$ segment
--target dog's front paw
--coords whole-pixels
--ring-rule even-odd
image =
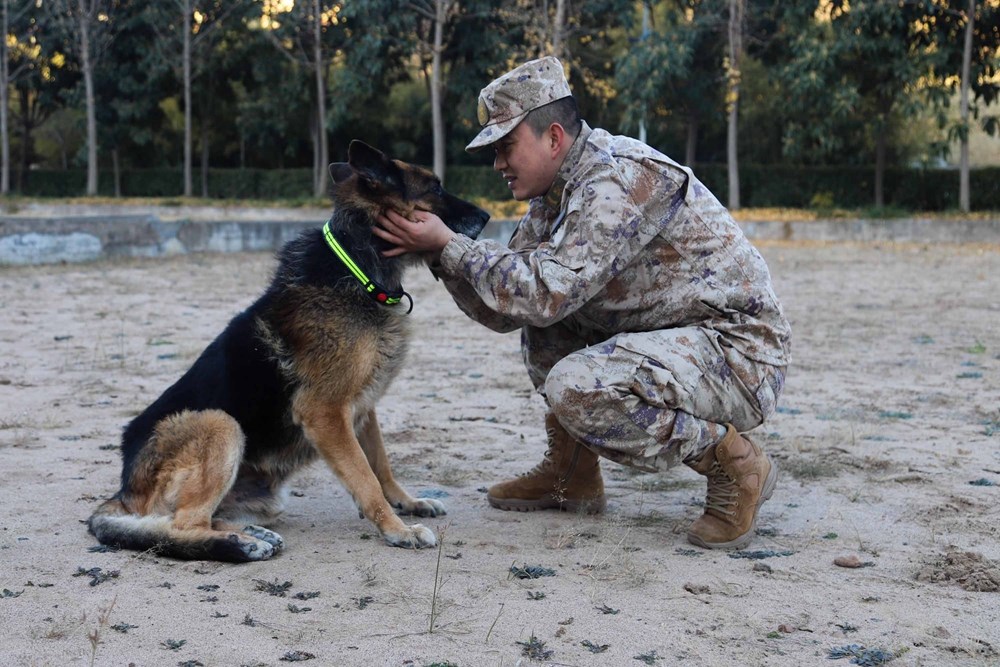
[[[421,517],[433,517],[442,516],[447,514],[446,508],[442,502],[436,499],[430,498],[417,498],[410,502],[400,503],[396,505],[399,514],[406,515],[413,515]]]
[[[415,524],[411,526],[404,526],[404,530],[384,533],[384,537],[387,543],[393,546],[415,549],[432,547],[436,546],[437,542],[435,534],[428,528],[420,524]]]
[[[273,547],[274,552],[281,550],[285,544],[283,538],[275,532],[260,526],[252,525],[247,525],[242,530],[243,533],[250,536],[268,543]]]

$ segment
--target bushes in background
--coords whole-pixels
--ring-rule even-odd
[[[741,203],[744,207],[844,208],[848,209],[869,208],[874,204],[874,169],[864,167],[800,167],[781,165],[749,165],[741,169],[740,179]],[[940,211],[958,208],[959,171],[952,169],[887,168],[884,175],[885,206],[917,211]],[[1000,210],[1000,167],[987,167],[970,170],[971,207],[975,210]],[[728,190],[725,165],[705,165],[695,168],[696,174],[725,204]]]
[[[291,199],[312,197],[312,171],[306,168],[278,170],[254,169],[209,169],[208,174],[208,186],[209,196],[222,199]],[[183,172],[178,169],[141,169],[121,171],[121,195],[125,197],[181,197],[183,192]],[[42,197],[79,197],[85,192],[86,172],[82,170],[33,170],[28,172],[26,182],[17,194]],[[98,193],[102,196],[114,196],[113,173],[102,171],[99,176]],[[193,190],[195,196],[200,196],[202,189],[200,170],[193,170]],[[12,185],[18,182],[15,173],[12,177]]]
[[[844,208],[848,209],[871,208],[874,200],[874,169],[858,167],[801,167],[781,165],[745,165],[741,170],[741,200],[744,207]],[[261,169],[209,169],[209,196],[224,199],[299,199],[312,197],[312,174],[310,169],[265,170]],[[940,211],[957,208],[959,173],[955,169],[889,168],[884,174],[886,206],[917,211]],[[446,184],[449,190],[462,197],[504,200],[510,197],[508,188],[498,173],[488,166],[454,166],[448,168]],[[128,197],[179,197],[183,190],[183,174],[178,169],[142,169],[121,172],[122,195]],[[84,193],[86,176],[83,170],[35,170],[28,172],[26,181],[17,194],[42,197],[77,197]],[[1000,167],[972,169],[970,177],[972,208],[976,210],[1000,210]],[[726,165],[698,165],[694,173],[725,203],[727,199]],[[111,172],[101,172],[98,192],[105,197],[115,194]],[[195,196],[201,193],[201,173],[196,170],[193,178]],[[17,174],[12,174],[12,183],[18,183]]]

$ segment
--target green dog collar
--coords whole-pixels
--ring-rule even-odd
[[[412,297],[403,290],[387,290],[377,283],[371,280],[367,276],[354,261],[343,247],[336,239],[330,227],[330,221],[327,221],[323,228],[323,235],[328,245],[354,277],[361,283],[369,297],[378,303],[385,305],[398,305],[405,297],[409,302],[407,313],[412,312],[413,304]]]

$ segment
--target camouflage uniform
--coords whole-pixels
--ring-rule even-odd
[[[694,459],[724,436],[727,422],[743,433],[760,425],[775,409],[787,367],[790,329],[773,290],[767,265],[726,210],[691,171],[639,141],[583,125],[548,194],[533,200],[508,245],[458,236],[443,249],[437,271],[462,311],[500,333],[521,329],[523,358],[531,380],[567,431],[606,458],[637,467],[659,471]],[[481,95],[480,120],[487,127],[470,147],[484,146],[496,140],[483,114],[513,128],[525,114],[504,113],[502,96],[489,97],[489,87]],[[538,79],[508,81],[508,86],[547,86],[544,73]]]

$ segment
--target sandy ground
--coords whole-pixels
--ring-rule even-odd
[[[776,495],[762,510],[757,540],[743,553],[706,552],[687,545],[683,530],[701,511],[704,481],[686,468],[655,476],[604,464],[611,508],[605,516],[503,513],[486,506],[485,486],[534,465],[543,451],[542,406],[521,369],[517,335],[495,335],[465,319],[428,273],[412,272],[414,342],[408,364],[381,404],[381,422],[397,477],[414,492],[443,498],[449,515],[426,521],[441,537],[441,548],[410,552],[384,545],[328,470],[318,465],[295,480],[287,512],[274,528],[286,538],[287,549],[271,561],[244,565],[175,561],[127,552],[100,552],[82,523],[100,500],[115,491],[120,470],[116,443],[123,425],[181,374],[219,330],[264,287],[274,263],[269,255],[206,255],[74,266],[0,268],[0,665],[276,665],[311,658],[320,665],[753,665],[850,664],[875,664],[889,656],[902,665],[997,665],[1000,653],[1000,247],[828,244],[762,246],[794,328],[795,359],[778,415],[755,434],[783,469]],[[512,565],[533,572],[553,575],[524,580],[510,574]],[[854,556],[862,567],[840,568],[834,559]]]

